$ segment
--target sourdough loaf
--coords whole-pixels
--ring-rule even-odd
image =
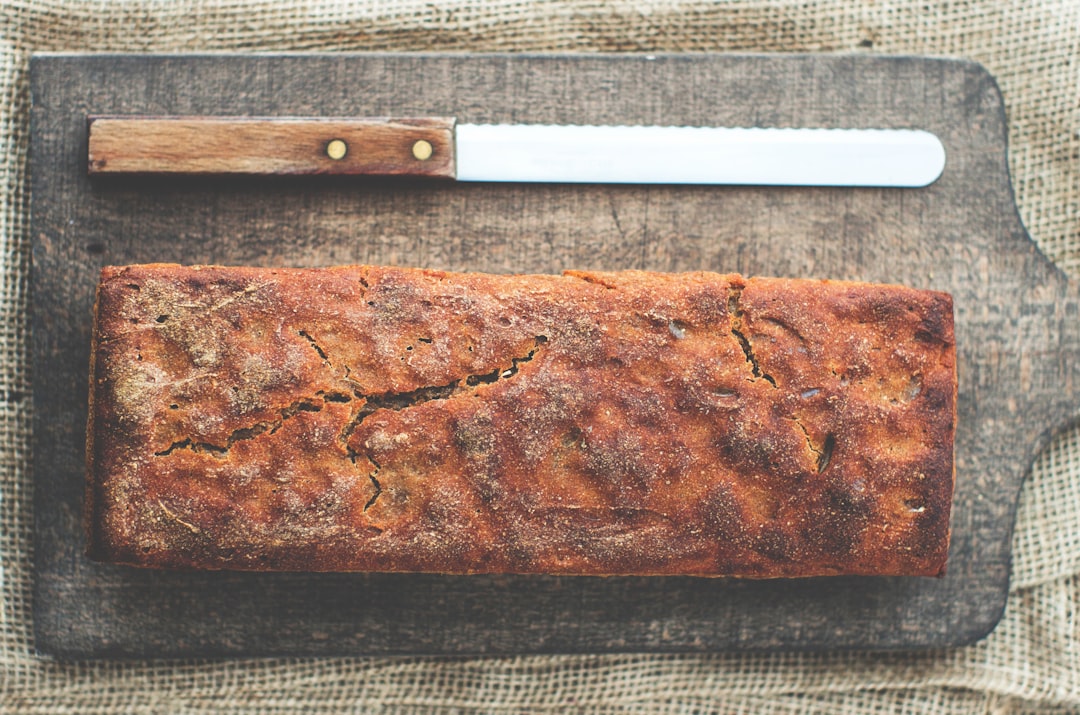
[[[267,570],[784,577],[838,574],[941,575],[948,548],[957,385],[951,297],[938,292],[860,283],[753,278],[709,273],[569,272],[561,276],[505,276],[394,268],[271,269],[145,265],[104,269],[95,308],[88,444],[87,531],[92,558],[144,567]]]

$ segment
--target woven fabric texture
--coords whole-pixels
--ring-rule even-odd
[[[1010,127],[1010,162],[1021,217],[1043,250],[1073,277],[1080,277],[1080,3],[1075,0],[732,0],[721,2],[497,0],[483,3],[464,0],[179,0],[0,0],[0,592],[0,710],[21,713],[207,712],[312,713],[743,713],[1048,713],[1080,711],[1080,431],[1065,432],[1040,456],[1024,489],[1015,539],[1013,586],[1004,620],[991,636],[971,648],[911,655],[573,656],[490,659],[325,659],[194,662],[55,663],[32,654],[31,585],[30,383],[27,330],[29,247],[27,168],[29,55],[36,51],[162,52],[299,50],[606,51],[795,51],[943,55],[979,60],[997,77],[1006,100]]]

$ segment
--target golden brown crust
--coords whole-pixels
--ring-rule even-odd
[[[104,269],[98,292],[88,447],[88,553],[97,559],[150,567],[327,571],[417,571],[457,573],[665,574],[782,577],[836,574],[939,575],[945,567],[953,477],[956,371],[951,298],[947,294],[890,286],[805,280],[745,279],[737,275],[569,272],[563,276],[502,276],[372,267],[301,270],[148,265]]]

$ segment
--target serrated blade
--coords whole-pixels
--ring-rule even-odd
[[[456,128],[456,177],[458,181],[481,182],[780,185],[801,186],[922,187],[932,183],[943,173],[946,155],[941,141],[928,131],[901,129],[746,128],[694,127],[458,124]]]

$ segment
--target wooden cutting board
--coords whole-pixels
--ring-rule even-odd
[[[875,649],[935,648],[970,643],[990,631],[1002,615],[1008,591],[1010,542],[1019,487],[1039,449],[1077,414],[1080,361],[1079,290],[1035,248],[1017,217],[1007,171],[1005,114],[995,82],[979,65],[955,61],[857,56],[549,56],[364,54],[292,56],[39,56],[32,61],[33,371],[35,386],[35,631],[38,650],[64,658],[348,654],[492,654],[556,652]],[[473,577],[150,572],[87,562],[80,522],[91,302],[100,266],[152,261],[295,266],[367,263],[497,272],[557,272],[565,268],[738,271],[746,274],[893,282],[948,291],[955,296],[960,382],[956,493],[949,572],[945,578],[836,578],[755,582],[680,578]],[[925,189],[873,189],[633,186],[479,185],[345,179],[90,180],[87,175],[87,114],[455,116],[462,122],[533,122],[671,125],[917,127],[935,132],[946,145],[948,164],[940,181]]]

